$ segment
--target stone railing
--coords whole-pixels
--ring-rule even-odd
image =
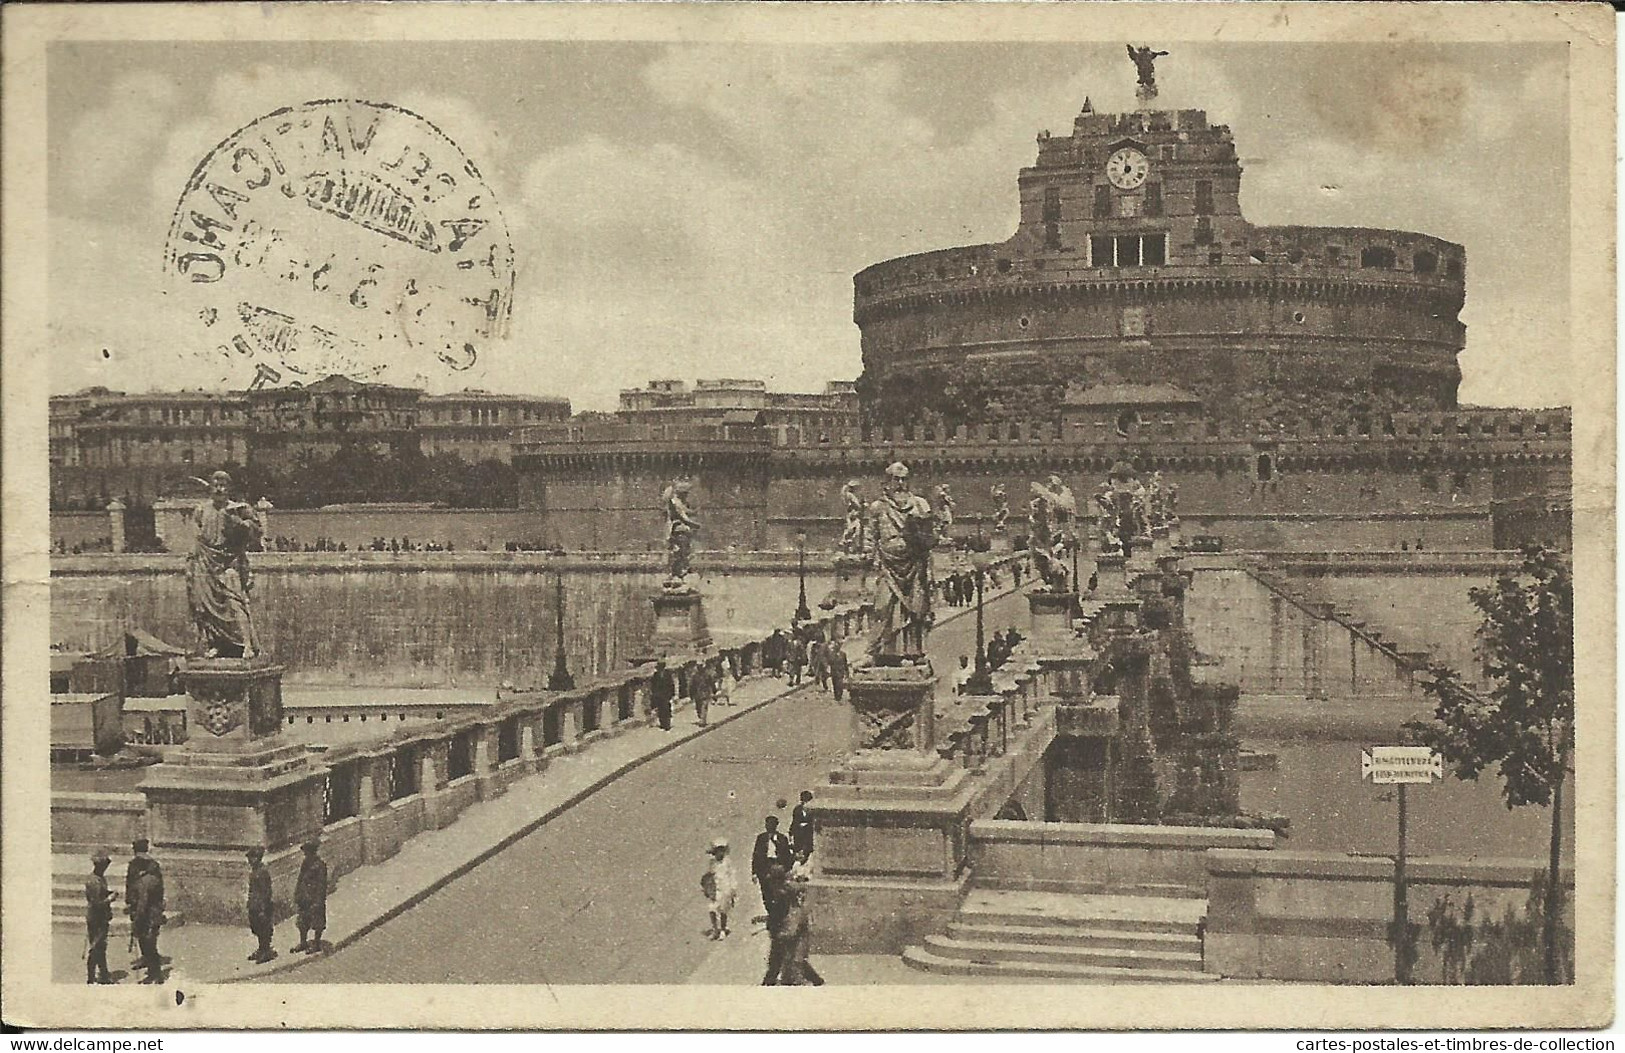
[[[1201,898],[1208,894],[1208,850],[1219,848],[1267,851],[1274,849],[1276,835],[1272,831],[1173,826],[989,820],[974,822],[970,828],[972,864],[977,887],[1090,893],[1106,891]]]
[[[397,707],[381,702],[378,737],[314,748],[310,778],[321,780],[325,855],[334,877],[393,855],[415,834],[448,826],[470,805],[502,795],[517,779],[543,772],[555,757],[589,748],[595,742],[654,721],[650,686],[655,668],[652,662],[601,677],[572,690],[524,692],[497,699],[475,711],[456,712],[442,720],[384,721],[382,709],[394,714]],[[53,849],[60,852],[127,842],[149,829],[142,794],[52,793]],[[690,679],[700,663],[718,660],[731,664],[743,678],[764,674],[761,639],[709,651],[666,657],[677,677],[678,703],[688,699]],[[830,639],[843,640],[868,629],[872,611],[868,605],[848,605],[817,613],[813,623]],[[140,702],[167,707],[174,699],[145,699]]]
[[[496,700],[483,710],[438,721],[400,724],[383,740],[336,745],[321,752],[325,810],[324,854],[336,874],[388,858],[416,833],[446,827],[469,805],[501,795],[519,778],[545,771],[553,758],[590,747],[594,742],[653,722],[651,684],[655,667],[650,663],[600,678],[570,691],[519,693]],[[677,677],[679,702],[688,698],[690,679],[699,665],[716,657],[738,669],[742,677],[762,675],[761,640],[714,650],[711,657],[677,654],[666,659]],[[870,609],[864,605],[824,612],[814,621],[829,639],[840,640],[868,628]]]
[[[1208,901],[1204,959],[1206,971],[1232,977],[1346,983],[1390,983],[1394,974],[1394,951],[1386,940],[1393,914],[1394,863],[1389,858],[1221,849],[1207,853]],[[1498,922],[1508,908],[1523,909],[1534,882],[1544,874],[1544,861],[1412,857],[1407,865],[1410,920],[1423,925],[1414,975],[1421,982],[1439,982],[1441,965],[1426,931],[1426,911],[1447,894],[1459,908],[1472,895],[1477,918]],[[1566,926],[1573,929],[1573,867],[1564,869]]]

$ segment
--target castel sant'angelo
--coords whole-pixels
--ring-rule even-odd
[[[1238,549],[1482,549],[1568,536],[1570,424],[1569,411],[1458,407],[1467,258],[1463,246],[1422,233],[1366,227],[1256,226],[1241,213],[1242,170],[1231,129],[1200,110],[1159,110],[1149,50],[1130,49],[1140,71],[1140,107],[1132,113],[1097,113],[1086,100],[1068,135],[1039,134],[1035,163],[1019,172],[1020,223],[1001,243],[942,249],[877,263],[854,276],[855,318],[862,340],[861,427],[818,430],[734,418],[679,425],[574,423],[530,429],[514,447],[524,504],[546,514],[549,532],[569,547],[614,549],[658,536],[658,493],[673,475],[691,478],[709,527],[703,547],[777,548],[803,528],[822,546],[839,534],[839,488],[850,477],[873,483],[894,459],[909,463],[921,494],[948,484],[964,530],[992,522],[995,483],[1007,487],[1017,533],[1029,481],[1054,473],[1085,494],[1120,460],[1178,484],[1186,535],[1209,534]]]

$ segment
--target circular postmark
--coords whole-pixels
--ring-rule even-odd
[[[308,380],[335,373],[360,379],[388,372],[424,378],[433,369],[467,370],[492,340],[505,336],[513,288],[513,244],[493,196],[473,162],[433,123],[398,106],[355,100],[320,100],[275,111],[238,130],[207,155],[194,171],[180,198],[166,241],[164,267],[172,290],[218,351],[259,372],[257,380]]]

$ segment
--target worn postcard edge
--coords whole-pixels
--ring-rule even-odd
[[[1614,563],[1615,431],[1614,16],[1603,4],[1169,4],[1136,4],[632,5],[6,5],[4,12],[2,299],[0,309],[4,621],[3,740],[3,1004],[7,1024],[75,1028],[337,1028],[812,1029],[1597,1027],[1613,1019],[1615,890]],[[49,598],[46,429],[51,344],[46,322],[46,45],[53,40],[362,40],[385,39],[619,39],[801,43],[922,40],[1067,41],[1151,39],[1164,46],[1186,41],[1568,41],[1570,58],[1571,293],[1576,384],[1573,399],[1575,575],[1578,693],[1576,895],[1578,984],[1562,989],[1338,987],[1225,984],[1168,991],[1166,986],[1026,986],[764,990],[759,988],[223,985],[196,988],[177,1006],[172,987],[99,989],[50,982],[48,724],[35,709],[47,693]]]

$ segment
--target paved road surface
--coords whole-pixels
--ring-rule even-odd
[[[407,912],[344,950],[273,978],[293,983],[681,983],[715,947],[703,934],[708,922],[698,884],[705,863],[704,848],[718,833],[731,839],[742,883],[740,928],[762,908],[748,872],[752,839],[778,797],[794,803],[801,788],[815,788],[847,745],[849,711],[814,687],[760,709],[637,768]],[[942,626],[931,638],[933,661],[946,684],[958,656],[974,646],[974,617],[963,617]],[[1014,595],[988,604],[988,630],[1027,620],[1024,600]]]

